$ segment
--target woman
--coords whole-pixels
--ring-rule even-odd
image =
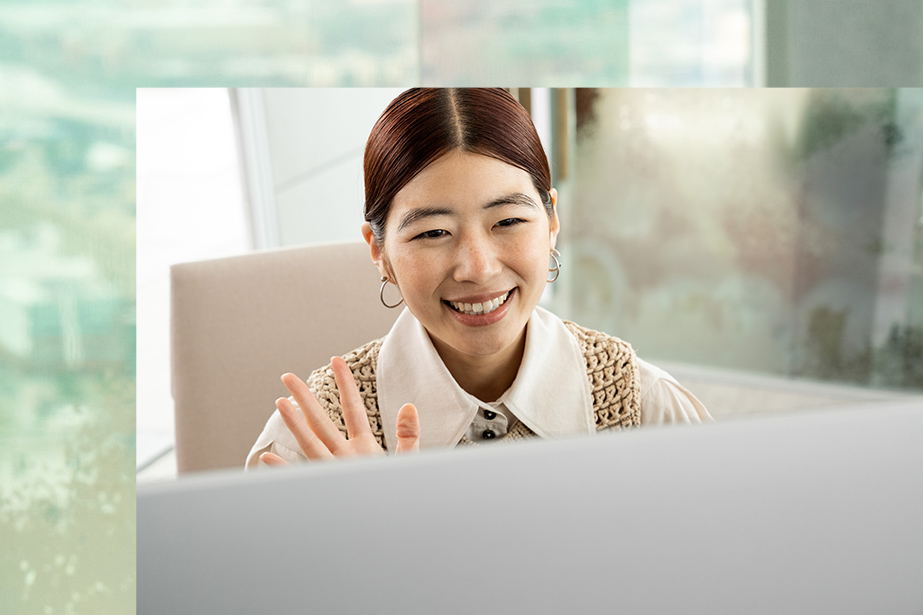
[[[293,398],[282,398],[248,457],[247,466],[278,465],[302,460],[452,446],[503,438],[568,436],[656,423],[712,421],[704,406],[665,372],[637,358],[629,343],[564,321],[536,305],[547,283],[557,279],[561,267],[555,247],[559,223],[547,159],[528,113],[506,92],[499,89],[411,89],[390,103],[372,130],[365,150],[365,220],[362,231],[382,280],[382,303],[386,285],[396,286],[406,307],[387,336],[361,347],[313,373],[306,383],[290,373],[282,378]]]

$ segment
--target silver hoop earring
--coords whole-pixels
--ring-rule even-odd
[[[383,295],[385,287],[388,282],[389,281],[387,277],[382,276],[381,278],[382,284],[380,290],[380,300],[383,305],[387,308],[395,308],[399,306],[404,300],[402,296],[399,302],[395,304],[391,305],[386,303]]]
[[[553,277],[546,280],[550,283],[553,282],[557,279],[560,274],[560,270],[563,265],[559,260],[560,254],[557,250],[553,248],[550,253],[551,257],[554,261],[554,267],[549,268],[549,273],[554,273]]]

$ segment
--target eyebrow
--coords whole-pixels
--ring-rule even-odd
[[[398,227],[398,232],[420,220],[430,217],[445,215],[452,215],[456,212],[448,208],[442,207],[421,207],[412,210],[403,216]],[[522,193],[512,193],[497,198],[484,205],[483,209],[486,210],[507,205],[519,205],[537,209],[538,207],[534,200],[527,195]]]

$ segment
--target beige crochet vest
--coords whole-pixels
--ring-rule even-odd
[[[606,334],[584,328],[565,320],[565,325],[575,337],[586,359],[587,374],[591,388],[597,430],[632,428],[640,424],[639,387],[638,367],[634,351],[628,343]],[[386,448],[377,400],[375,369],[383,338],[371,342],[346,354],[344,358],[356,380],[366,409],[373,434],[382,447]],[[307,382],[317,399],[343,434],[347,434],[335,381],[331,366],[328,365],[313,372]],[[521,422],[516,422],[503,439],[510,440],[536,436],[533,432]],[[459,444],[475,444],[464,436]]]

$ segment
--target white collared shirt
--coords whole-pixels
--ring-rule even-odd
[[[542,438],[590,434],[595,431],[595,419],[592,406],[592,394],[586,372],[585,360],[576,340],[560,319],[538,306],[533,312],[527,325],[525,349],[520,369],[512,385],[494,404],[489,405],[464,391],[456,382],[440,358],[425,329],[408,309],[404,310],[385,339],[379,352],[376,385],[385,439],[390,451],[396,447],[395,433],[397,412],[401,406],[409,401],[417,407],[421,428],[420,448],[454,446],[469,429],[480,407],[496,411],[500,405]]]
[[[440,358],[426,331],[406,307],[381,345],[376,370],[376,386],[384,436],[389,451],[396,448],[396,416],[400,406],[409,402],[416,406],[420,418],[421,448],[453,447],[466,435],[473,441],[482,441],[486,430],[499,439],[519,420],[542,438],[595,434],[595,422],[590,384],[587,376],[584,357],[574,337],[559,318],[537,306],[528,322],[523,360],[512,386],[494,402],[484,402],[464,391],[456,382]],[[641,425],[713,422],[704,405],[666,372],[638,358]],[[246,467],[260,465],[259,454],[273,452],[292,463],[306,460],[277,410],[272,416],[248,456]]]

